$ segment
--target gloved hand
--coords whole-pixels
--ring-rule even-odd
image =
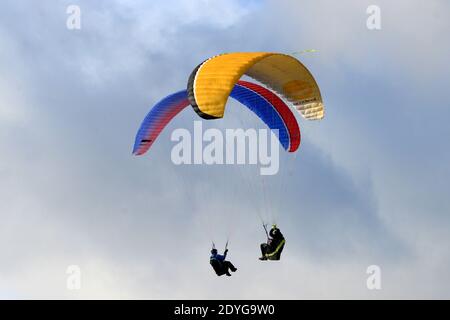
[[[227,253],[228,251],[228,249],[224,249],[226,250],[223,252]]]

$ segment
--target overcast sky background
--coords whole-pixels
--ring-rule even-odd
[[[450,42],[449,1],[385,1],[189,1],[31,1],[3,0],[0,7],[0,298],[98,298],[201,299],[402,298],[450,298],[450,202],[448,182],[450,175],[450,102],[448,97]],[[307,122],[299,118],[303,142],[295,158],[283,154],[280,175],[267,178],[268,194],[265,199],[258,188],[257,168],[174,166],[170,160],[172,130],[180,127],[192,129],[196,114],[189,108],[175,119],[143,158],[130,155],[136,130],[151,106],[166,95],[186,87],[188,75],[199,62],[217,53],[239,51],[268,51],[288,53],[313,48],[319,52],[299,56],[320,85],[326,109],[323,122]],[[288,241],[280,263],[258,262],[259,243],[266,240],[256,213],[274,212]],[[239,269],[231,278],[216,277],[208,263],[211,237],[222,247],[229,232],[231,236],[229,257]],[[203,127],[264,127],[252,114],[232,101],[223,120],[209,121]],[[366,267],[374,263],[382,267],[382,289],[370,291],[366,286]],[[371,31],[366,28],[366,8],[373,3],[381,7],[382,30]],[[79,265],[82,273],[82,290],[71,291],[66,288],[67,266]],[[66,29],[66,7],[71,4],[80,5],[82,30]],[[247,182],[257,185],[251,191]],[[290,178],[288,167],[295,168]]]

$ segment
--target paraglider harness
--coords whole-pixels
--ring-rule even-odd
[[[285,241],[284,237],[283,237],[274,250],[268,253],[265,253],[264,256],[266,259],[271,260],[280,260],[282,249],[283,251],[284,246],[286,241]],[[266,233],[267,239],[267,243],[271,248],[271,242],[274,240],[269,236],[269,232],[267,230],[267,225],[265,224],[263,224],[264,229]]]
[[[212,256],[210,258],[210,264],[213,268],[217,275],[220,276],[226,273],[225,269],[222,262],[218,259]],[[226,243],[224,253],[225,251],[224,258],[225,260],[227,250],[228,242],[228,240]],[[215,246],[214,241],[212,244],[212,249],[216,249]]]

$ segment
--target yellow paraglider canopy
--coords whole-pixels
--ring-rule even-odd
[[[245,52],[243,53],[229,53],[216,56],[205,61],[192,72],[188,82],[188,91],[190,103],[201,117],[208,119],[222,118],[227,100],[235,84],[244,74],[260,82],[273,90],[290,103],[299,111],[304,118],[311,120],[316,120],[324,118],[324,107],[319,88],[314,78],[305,66],[295,58],[286,54],[258,52]]]

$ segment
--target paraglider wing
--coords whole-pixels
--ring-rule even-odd
[[[194,69],[189,78],[188,85],[189,100],[195,111],[203,118],[207,119],[222,118],[226,102],[237,81],[245,74],[270,88],[294,105],[303,117],[310,120],[322,119],[324,115],[324,108],[319,88],[313,77],[306,67],[295,58],[286,54],[259,52],[246,52],[242,53],[231,53],[215,56],[205,61]]]
[[[269,90],[259,85],[249,82],[243,81],[239,81],[230,93],[230,96],[240,102],[253,112],[272,130],[277,130],[280,143],[284,149],[293,152],[297,150],[300,143],[300,130],[295,117],[287,105],[277,96]],[[146,116],[140,127],[136,136],[133,152],[134,155],[142,155],[147,151],[167,124],[179,113],[189,105],[188,94],[186,90],[184,90],[168,96],[155,105]]]
[[[141,125],[137,133],[133,150],[133,155],[142,155],[148,150],[164,128],[176,115],[189,105],[189,102],[186,90],[183,90],[166,97],[154,106],[147,115]]]
[[[230,96],[243,104],[252,111],[272,130],[277,130],[280,143],[284,149],[290,152],[293,152],[297,150],[300,144],[300,130],[297,121],[295,117],[289,108],[279,97],[269,90],[257,84],[245,81],[238,81],[231,92]]]

